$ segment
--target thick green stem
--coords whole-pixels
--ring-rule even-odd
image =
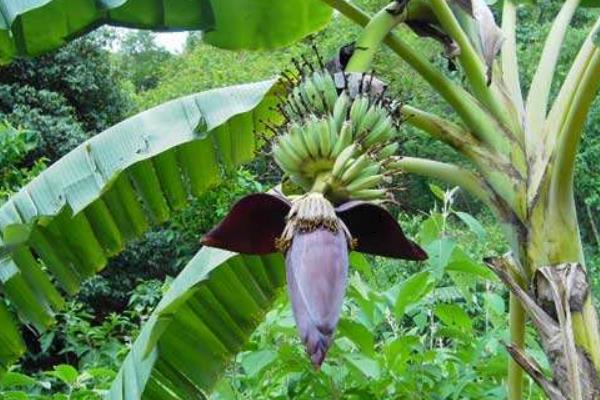
[[[431,6],[440,24],[444,29],[456,42],[460,48],[460,52],[459,59],[465,71],[465,75],[468,80],[475,95],[492,113],[507,126],[511,126],[511,121],[506,109],[499,100],[499,98],[487,81],[486,67],[478,53],[475,49],[467,35],[460,25],[446,0],[431,0]]]
[[[496,207],[494,195],[488,190],[484,181],[474,173],[465,169],[452,164],[439,162],[422,158],[408,157],[402,157],[396,162],[390,165],[391,168],[398,167],[401,171],[439,179],[448,184],[454,186],[458,186],[479,199],[494,210]]]
[[[558,140],[555,164],[552,169],[551,198],[561,205],[573,202],[573,183],[575,160],[578,146],[587,118],[588,113],[600,87],[600,50],[596,49],[590,59],[589,64],[583,75],[578,88],[568,110],[567,117],[559,135]]]
[[[516,38],[517,8],[513,0],[504,0],[502,23],[502,29],[505,39],[501,52],[501,58],[503,78],[508,89],[509,95],[520,117],[524,117],[525,112],[524,107],[523,97],[520,85]],[[518,300],[511,293],[509,308],[509,324],[511,343],[519,349],[523,349],[525,340],[525,311]],[[507,380],[507,396],[508,400],[521,400],[523,395],[524,371],[512,358],[509,361]]]
[[[535,144],[539,141],[542,134],[543,125],[547,111],[549,94],[560,52],[570,22],[581,0],[566,0],[555,20],[547,37],[537,70],[533,78],[531,86],[528,95],[526,108],[527,112],[526,119],[528,148],[533,152],[537,151]]]
[[[522,93],[520,85],[519,74],[519,69],[517,55],[516,30],[517,18],[517,7],[513,0],[505,0],[503,6],[502,29],[505,40],[502,46],[501,54],[501,58],[503,78],[509,92],[511,99],[520,115],[524,115],[524,105]]]
[[[525,326],[526,316],[525,311],[516,297],[511,292],[509,307],[509,321],[511,344],[520,349],[524,349],[525,335]],[[523,392],[523,369],[511,358],[509,362],[507,383],[508,393],[507,400],[521,400]]]
[[[444,29],[444,31],[452,37],[460,47],[460,52],[459,59],[465,71],[466,76],[478,97],[489,97],[489,88],[486,81],[486,68],[474,47],[460,25],[446,0],[431,0],[431,6],[440,24]]]
[[[568,108],[572,101],[587,67],[597,46],[593,42],[594,32],[600,28],[600,19],[599,17],[590,31],[590,33],[581,47],[562,85],[558,95],[552,106],[544,125],[544,130],[545,148],[548,153],[553,150],[557,137],[565,119]]]
[[[405,122],[424,131],[433,137],[449,145],[459,152],[464,154],[472,152],[474,147],[477,147],[477,141],[468,131],[461,126],[439,116],[425,111],[409,105],[404,105],[400,111],[405,119]]]
[[[325,193],[329,190],[330,186],[330,185],[329,181],[331,176],[329,172],[325,173],[323,173],[317,176],[314,181],[313,185],[310,192]]]
[[[398,3],[394,2],[381,10],[371,19],[364,29],[355,46],[355,51],[346,68],[346,72],[365,72],[370,68],[377,49],[389,32],[399,24],[404,18],[405,13],[400,12],[396,13],[392,12],[396,9]]]

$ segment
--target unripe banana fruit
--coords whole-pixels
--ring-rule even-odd
[[[305,190],[325,190],[324,194],[337,201],[356,199],[374,201],[386,199],[386,190],[380,186],[386,182],[381,167],[382,163],[394,155],[399,149],[399,144],[395,142],[397,133],[390,111],[380,103],[381,99],[365,92],[354,94],[352,99],[345,90],[339,90],[339,83],[326,71],[316,71],[302,77],[301,82],[292,89],[287,101],[283,106],[288,122],[282,134],[273,146],[273,153],[275,161],[294,182],[300,183]],[[314,184],[319,179],[319,185]]]

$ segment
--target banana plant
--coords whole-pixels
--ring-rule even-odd
[[[208,42],[228,48],[260,48],[288,44],[325,25],[333,9],[365,28],[353,46],[347,46],[329,71],[300,69],[300,76],[286,77],[284,101],[276,100],[279,112],[270,111],[278,134],[272,153],[287,177],[280,193],[267,200],[280,206],[270,223],[276,227],[257,239],[256,247],[237,248],[235,212],[204,239],[210,245],[239,250],[241,255],[206,248],[176,281],[133,348],[110,395],[115,398],[200,398],[261,319],[278,287],[282,286],[283,259],[263,255],[260,245],[286,253],[288,281],[299,328],[315,365],[321,363],[336,324],[348,249],[392,256],[425,257],[377,203],[386,200],[385,184],[391,175],[403,172],[433,177],[464,189],[490,208],[501,224],[512,250],[507,256],[486,261],[512,291],[510,306],[511,343],[506,347],[515,360],[509,366],[507,383],[509,400],[522,399],[523,370],[527,371],[551,399],[595,399],[600,397],[600,333],[597,314],[592,304],[573,198],[573,173],[576,152],[590,107],[600,85],[600,19],[593,25],[552,103],[550,93],[560,52],[570,22],[579,7],[600,5],[596,0],[566,0],[552,25],[528,94],[520,86],[516,36],[518,0],[503,0],[501,27],[484,0],[396,0],[372,16],[346,0],[279,2],[180,1],[151,3],[132,0],[84,2],[74,9],[57,0],[0,1],[0,52],[5,63],[16,55],[36,55],[102,23],[157,29],[205,29]],[[41,273],[33,254],[45,260],[66,290],[76,290],[77,278],[91,275],[121,248],[116,232],[130,231],[138,225],[118,223],[118,214],[140,196],[156,221],[167,219],[170,201],[184,202],[185,196],[167,171],[185,171],[188,181],[205,188],[220,169],[182,168],[179,155],[173,162],[167,147],[148,153],[158,160],[151,172],[142,161],[127,177],[137,183],[133,192],[117,176],[128,163],[105,174],[89,142],[64,160],[60,176],[72,177],[64,188],[42,177],[2,208],[2,223],[6,262],[0,270],[3,293],[24,319],[41,328],[50,324],[51,310],[60,307],[61,296]],[[455,118],[439,116],[406,104],[394,110],[383,94],[383,83],[369,73],[374,55],[383,43],[425,79],[455,113]],[[400,112],[403,121],[445,143],[469,161],[469,167],[406,156],[394,156],[399,133],[384,121]],[[455,60],[465,78],[461,83],[451,79],[393,30],[403,23],[419,35],[440,41],[445,57]],[[311,260],[301,255],[311,244],[323,258],[323,265],[335,280],[319,295],[306,300],[307,270],[299,273]],[[538,331],[552,368],[552,377],[548,377],[522,347],[527,314]],[[0,331],[0,370],[23,349],[10,313],[2,306],[0,319],[11,328]],[[149,144],[144,134],[119,141],[127,151],[120,156],[137,161]],[[213,135],[228,148],[217,164],[227,166],[231,156],[246,149],[229,133]],[[379,224],[365,226],[376,212],[397,234],[388,244],[377,239]],[[219,123],[243,119],[223,116],[212,105],[201,114],[220,116]],[[192,152],[185,160],[205,159],[212,151]],[[96,139],[108,141],[122,131],[120,126]],[[98,246],[81,246],[73,237],[81,237]],[[178,109],[180,119],[188,118],[189,105]],[[206,133],[219,125],[209,117]],[[82,178],[77,172],[84,164],[90,173]],[[310,324],[319,319],[325,322],[325,330]],[[311,339],[315,327],[325,338]],[[96,199],[117,201],[103,207]],[[115,214],[111,225],[107,210]],[[32,254],[29,243],[39,245]],[[375,250],[368,243],[383,246]]]
[[[508,370],[508,393],[511,400],[522,398],[522,368],[526,370],[551,399],[594,399],[600,397],[600,335],[597,314],[592,304],[573,198],[573,175],[576,151],[592,103],[600,85],[599,19],[590,31],[555,99],[550,104],[550,91],[561,47],[575,12],[581,6],[598,6],[597,2],[565,1],[550,30],[528,94],[524,94],[520,86],[516,35],[518,3],[511,0],[503,1],[501,27],[496,25],[492,11],[483,0],[466,0],[394,1],[372,17],[345,0],[324,0],[330,5],[365,28],[346,67],[346,71],[367,72],[379,43],[385,43],[402,59],[412,66],[454,110],[460,123],[407,105],[401,108],[405,121],[447,144],[466,158],[471,164],[471,169],[419,158],[403,157],[395,164],[404,171],[437,178],[450,184],[459,186],[486,204],[495,213],[513,250],[503,258],[487,260],[490,266],[512,291],[510,312],[511,344],[507,347],[514,359]],[[403,23],[420,35],[434,38],[443,45],[445,56],[457,60],[465,79],[465,85],[460,85],[450,79],[391,30]],[[552,377],[548,378],[523,348],[526,313],[538,331],[552,369]]]

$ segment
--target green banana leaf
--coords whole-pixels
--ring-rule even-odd
[[[16,55],[35,56],[59,47],[69,40],[104,24],[162,31],[191,30],[201,30],[205,32],[204,38],[209,44],[230,49],[260,49],[284,46],[322,28],[330,19],[333,10],[319,0],[102,0],[0,0],[0,62],[8,62]]]
[[[0,376],[25,350],[15,318],[9,310],[16,310],[21,320],[42,332],[53,324],[54,314],[64,302],[61,292],[55,284],[68,294],[75,293],[83,281],[104,268],[108,259],[122,251],[127,240],[140,236],[153,224],[166,221],[173,210],[183,207],[191,196],[198,196],[219,182],[224,172],[253,158],[257,145],[255,132],[266,132],[265,123],[279,124],[281,116],[273,111],[279,88],[276,79],[208,91],[174,100],[144,112],[120,123],[85,142],[43,172],[0,207],[0,228],[2,232],[0,264]]]
[[[221,376],[229,361],[240,351],[250,335],[262,320],[285,283],[285,272],[283,258],[280,254],[265,256],[246,256],[204,246],[173,283],[135,341],[116,378],[107,397],[111,400],[170,399],[204,399]]]

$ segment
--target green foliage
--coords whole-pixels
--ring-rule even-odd
[[[600,222],[597,216],[600,211],[600,167],[597,161],[600,154],[600,101],[596,100],[589,114],[588,120],[577,157],[575,184],[575,194],[578,207],[579,226],[590,253],[596,253],[600,251],[600,239],[594,231],[594,226]],[[543,7],[524,7],[520,9],[519,16],[521,22],[518,26],[519,55],[523,89],[527,90],[542,50],[541,42],[549,30],[553,17],[559,9],[560,3],[556,2],[549,2]],[[598,16],[598,10],[579,9],[576,13],[568,31],[560,56],[550,96],[555,97],[568,71],[571,62],[576,56],[579,49],[589,32],[589,27]],[[589,264],[595,269],[595,263]]]
[[[15,372],[7,373],[0,381],[0,398],[7,400],[101,400],[102,388],[106,387],[114,377],[114,372],[104,368],[91,368],[80,373],[74,368],[66,363],[55,366],[53,370],[36,377],[32,377]]]
[[[46,400],[101,399],[103,394],[109,387],[127,351],[127,345],[137,336],[140,325],[144,323],[164,293],[164,284],[156,280],[148,280],[140,284],[129,293],[129,310],[121,314],[111,313],[99,323],[93,309],[78,300],[70,302],[58,318],[58,328],[44,334],[41,339],[41,354],[31,355],[25,360],[20,372],[12,371],[6,374],[0,381],[0,399],[7,400],[32,399]],[[45,357],[52,357],[52,370],[40,371],[32,365],[47,365]],[[30,374],[24,374],[22,370],[28,370]]]
[[[111,61],[109,52],[106,48],[112,40],[108,33],[98,32],[72,42],[54,53],[33,59],[20,59],[5,67],[0,67],[0,119],[6,119],[15,125],[36,131],[41,139],[41,145],[36,153],[37,157],[44,156],[54,162],[87,138],[119,122],[129,111],[132,106],[130,95],[120,83],[117,69]]]
[[[156,87],[159,82],[160,69],[163,64],[172,58],[171,54],[165,49],[156,44],[155,40],[156,35],[149,31],[140,31],[128,31],[118,42],[119,46],[119,50],[117,54],[117,64],[122,74],[128,80],[132,82],[135,88],[136,92],[142,92]]]
[[[46,160],[41,158],[32,161],[31,165],[27,165],[29,155],[39,146],[39,137],[35,132],[27,130],[16,129],[6,122],[0,122],[0,203],[4,202],[8,197],[27,183],[44,169]]]

